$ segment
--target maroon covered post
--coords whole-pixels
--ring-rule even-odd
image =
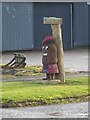
[[[46,73],[46,78],[43,80],[47,79],[45,80],[51,80],[55,79],[55,74],[58,73],[59,73],[57,62],[58,62],[57,53],[57,48],[55,42],[55,38],[54,40],[53,36],[46,36],[44,40],[42,42],[42,57],[43,71],[42,69],[43,73]]]

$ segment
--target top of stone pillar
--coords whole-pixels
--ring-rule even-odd
[[[50,17],[44,17],[43,23],[46,24],[62,24],[62,18]]]

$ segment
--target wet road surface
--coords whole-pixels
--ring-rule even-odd
[[[81,103],[77,103],[63,104],[53,105],[43,106],[24,108],[16,108],[2,109],[2,118],[88,118],[88,102],[83,102]]]

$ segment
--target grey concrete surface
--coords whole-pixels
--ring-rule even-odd
[[[73,50],[68,50],[64,51],[64,65],[65,69],[67,69],[77,71],[88,71],[89,67],[88,69],[88,49],[75,49]],[[42,52],[28,51],[19,51],[19,53],[21,53],[25,55],[26,57],[27,66],[28,65],[42,65]],[[13,57],[13,53],[15,52],[5,52],[3,53],[2,54],[2,63],[8,63]]]
[[[40,81],[43,80],[41,79],[47,76],[44,74],[36,76],[29,77],[27,75],[26,77],[24,76],[18,76],[17,78],[13,78],[3,79],[4,80],[0,79],[0,82],[24,82],[22,81],[26,82],[30,81],[28,82],[33,81],[37,81],[35,80]],[[75,73],[70,73],[72,74],[67,74],[66,73],[65,78],[70,78],[79,77],[83,76],[81,77],[88,77],[88,73],[77,73],[79,74]],[[44,81],[42,81],[42,82],[43,82]]]
[[[42,106],[34,107],[20,108],[16,108],[2,109],[2,118],[88,118],[88,102],[83,102],[81,103],[62,104],[54,105]],[[0,110],[1,112],[1,108]]]

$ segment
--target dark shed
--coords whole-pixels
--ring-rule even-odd
[[[84,46],[88,45],[88,7],[87,3],[74,3],[73,8],[73,39],[75,43],[76,48],[78,46]]]
[[[48,3],[50,2],[46,3],[46,2],[41,3],[37,2],[39,3],[34,3],[34,48],[37,49],[41,49],[41,43],[45,36],[47,35],[51,35],[52,33],[51,34],[51,29],[50,25],[44,25],[43,22],[43,18],[46,17],[58,17],[63,19],[62,32],[63,41],[64,45],[63,43],[65,49],[70,49],[71,47],[71,6],[70,8],[71,4],[69,3]]]
[[[1,17],[0,22],[0,51],[2,51],[2,4],[0,2],[0,19]]]
[[[88,45],[90,45],[90,3],[88,6]]]
[[[33,5],[32,4],[34,3],[22,3],[24,2],[20,3],[13,3],[9,2],[7,3],[2,3],[2,50],[23,50],[32,49],[33,47],[33,8],[32,10]]]
[[[44,25],[43,22],[43,18],[46,17],[58,17],[63,19],[62,29],[62,33],[63,43],[64,49],[71,49],[78,46],[83,46],[90,45],[90,40],[89,42],[90,36],[90,34],[87,33],[90,32],[90,6],[85,2],[41,2],[2,2],[4,3],[0,3],[0,18],[3,18],[1,19],[0,20],[0,44],[2,44],[2,49],[3,51],[14,50],[32,50],[30,49],[37,50],[41,50],[41,43],[45,36],[47,35],[51,35],[51,29],[50,25]],[[0,48],[1,50],[1,46]]]

